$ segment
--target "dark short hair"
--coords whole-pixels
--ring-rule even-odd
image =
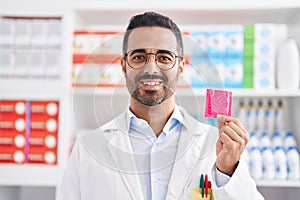
[[[179,54],[179,56],[183,57],[183,45],[181,32],[177,25],[168,17],[167,17],[155,12],[146,12],[143,14],[136,15],[131,18],[128,26],[125,33],[123,41],[123,53],[126,54],[127,48],[128,39],[130,34],[133,29],[141,27],[156,27],[154,26],[170,29],[174,34],[176,38],[177,42],[177,50]]]

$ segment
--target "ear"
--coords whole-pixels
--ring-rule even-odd
[[[126,63],[125,58],[123,55],[121,59],[120,58],[120,62],[122,69],[122,71],[125,78],[126,76]]]
[[[183,59],[179,61],[179,73],[182,74],[184,72],[186,60],[183,58]]]

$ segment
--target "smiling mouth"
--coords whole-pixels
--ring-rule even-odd
[[[152,81],[148,80],[150,81],[141,81],[141,84],[147,86],[157,86],[162,84],[162,81],[154,81],[150,80]]]

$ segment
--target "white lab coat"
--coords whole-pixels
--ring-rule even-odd
[[[138,175],[137,175],[129,137],[127,132],[126,113],[124,113],[95,131],[86,134],[76,142],[67,166],[60,186],[58,190],[57,200],[133,200],[143,200],[143,196]],[[209,174],[209,178],[212,182],[213,191],[215,200],[245,200],[264,199],[257,190],[255,183],[250,176],[245,163],[241,160],[230,180],[222,187],[217,187],[214,179],[215,175],[213,170],[216,157],[215,145],[218,137],[218,132],[217,128],[198,122],[187,113],[184,109],[180,109],[187,124],[187,128],[183,128],[181,134],[175,162],[167,192],[166,200],[186,200],[190,199],[190,188],[199,187],[200,174]]]

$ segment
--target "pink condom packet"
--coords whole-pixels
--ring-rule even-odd
[[[232,92],[230,91],[217,90],[207,89],[206,94],[206,100],[205,117],[216,118],[217,114],[223,114],[221,115],[231,116],[232,102]]]

